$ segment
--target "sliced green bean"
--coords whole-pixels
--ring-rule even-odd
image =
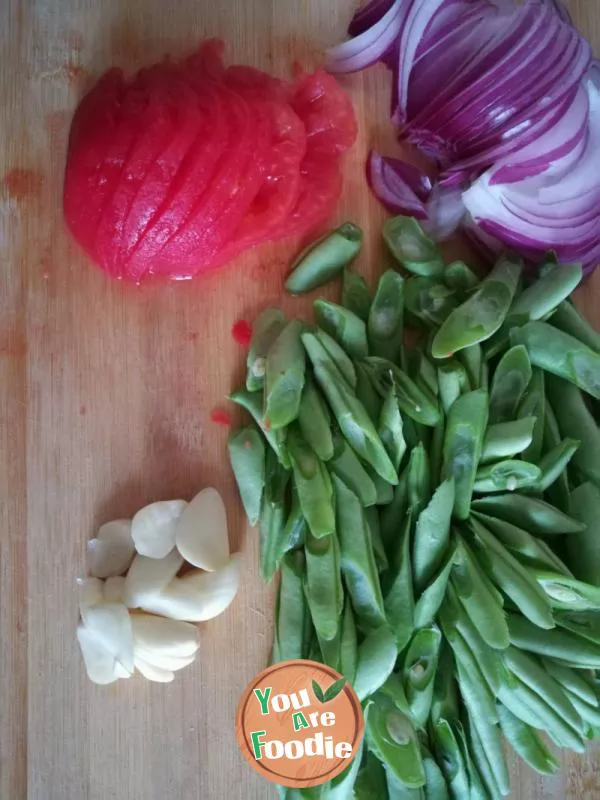
[[[345,268],[343,274],[342,299],[342,305],[361,319],[366,323],[368,319],[371,303],[371,295],[363,276],[350,268]]]
[[[417,422],[429,426],[435,426],[440,420],[439,406],[436,397],[425,387],[419,386],[399,367],[385,359],[371,357],[365,360],[365,365],[371,369],[371,374],[381,387],[381,395],[386,396],[390,383],[394,384],[397,401],[401,411]]]
[[[550,631],[542,630],[521,616],[509,613],[508,620],[511,643],[517,647],[535,654],[559,659],[576,665],[580,668],[600,669],[600,646],[567,630],[554,629]]]
[[[298,427],[293,425],[288,428],[287,447],[291,460],[295,486],[303,514],[313,536],[318,537],[327,536],[335,530],[335,516],[332,504],[333,492],[330,478],[327,469],[307,443],[303,440]]]
[[[281,561],[281,577],[276,614],[276,637],[280,661],[301,659],[306,657],[304,632],[309,614],[304,594],[303,585],[305,573],[305,563],[304,554],[298,551],[287,555]]]
[[[519,756],[531,767],[542,775],[554,775],[561,765],[548,749],[535,729],[518,718],[502,704],[498,704],[498,714],[502,732]]]
[[[507,491],[512,492],[519,489],[541,486],[542,472],[540,467],[525,461],[515,460],[508,460],[482,466],[477,470],[473,491],[479,494],[490,494]]]
[[[337,538],[335,534],[320,538],[313,537],[309,531],[305,544],[306,567],[305,592],[314,626],[319,636],[325,639],[332,639],[336,636],[343,604],[343,591],[341,577],[341,562]]]
[[[396,395],[395,388],[392,383],[389,388],[384,401],[379,420],[378,432],[381,440],[396,470],[398,470],[406,451],[407,447],[403,432],[403,421]]]
[[[372,422],[378,426],[380,417],[382,406],[382,397],[374,386],[370,376],[370,370],[361,362],[356,362],[355,366],[357,379],[355,391],[358,400],[363,406]]]
[[[450,529],[455,497],[454,479],[450,478],[439,486],[426,508],[419,515],[416,523],[412,551],[413,578],[416,592],[420,595],[429,584],[441,565],[450,543]]]
[[[536,417],[525,417],[512,421],[490,425],[486,431],[481,459],[481,463],[487,463],[509,457],[513,457],[526,450],[532,442],[534,427],[536,423]]]
[[[485,390],[477,390],[463,395],[456,400],[450,410],[447,421],[444,445],[444,464],[443,473],[446,478],[453,476],[455,481],[455,514],[460,519],[465,519],[469,516],[474,482],[482,450],[488,415],[488,398]]]
[[[405,519],[399,548],[400,558],[397,571],[384,597],[385,609],[387,619],[396,637],[399,651],[402,651],[410,639],[414,629],[414,593],[412,581],[412,572],[410,556],[410,536],[412,521],[412,514],[408,513]]]
[[[595,351],[600,353],[600,333],[593,329],[589,323],[573,303],[564,300],[558,307],[551,318],[551,325],[577,339],[588,347]]]
[[[377,490],[369,474],[354,452],[340,434],[334,434],[334,456],[328,464],[332,474],[340,478],[359,498],[363,506],[374,506],[377,501]]]
[[[340,670],[340,657],[341,635],[341,623],[334,638],[330,639],[325,639],[319,636],[317,631],[317,637],[321,653],[321,657],[320,662],[339,672]]]
[[[406,281],[404,302],[407,313],[420,324],[433,331],[438,328],[458,305],[459,301],[455,291],[437,280],[426,277],[411,277]]]
[[[512,302],[522,270],[522,264],[504,257],[496,265],[471,296],[448,316],[435,336],[432,346],[432,352],[435,358],[445,358],[462,349],[488,339],[500,328]]]
[[[533,417],[538,421],[534,427],[532,441],[528,448],[523,451],[522,457],[532,463],[538,463],[543,450],[543,439],[545,427],[545,376],[543,371],[537,368],[532,371],[531,380],[518,410],[519,419]]]
[[[539,463],[541,474],[538,484],[538,488],[545,493],[560,477],[575,454],[579,446],[580,442],[572,439],[565,439],[555,448],[544,455]]]
[[[394,491],[394,495],[391,504],[380,509],[380,534],[390,563],[396,564],[398,560],[396,556],[398,549],[398,543],[401,539],[401,533],[403,529],[405,515],[408,508],[408,477],[410,462],[399,476],[399,482]]]
[[[398,649],[394,635],[389,626],[385,625],[369,633],[358,647],[358,654],[356,674],[353,686],[356,693],[361,701],[374,695],[377,691],[386,681],[392,672],[398,655]]]
[[[515,346],[508,350],[503,356],[498,364],[493,377],[490,396],[490,423],[508,422],[515,419],[519,405],[532,377],[531,365],[526,348],[522,346]]]
[[[418,737],[409,718],[398,710],[390,699],[384,693],[379,693],[367,703],[365,710],[367,742],[370,750],[380,759],[403,785],[410,788],[417,788],[425,784],[425,776]]]
[[[434,680],[437,668],[442,636],[438,627],[434,625],[417,630],[410,643],[403,664],[402,671],[405,690],[410,709],[411,716],[419,728],[424,728],[430,712],[433,696]]]
[[[370,352],[374,355],[386,358],[393,362],[398,362],[403,345],[404,325],[403,321],[404,303],[404,279],[394,270],[387,270],[380,278],[370,310],[367,329]]]
[[[260,519],[259,560],[262,579],[267,583],[271,580],[277,569],[280,556],[280,545],[285,527],[286,517],[286,491],[290,476],[289,472],[280,465],[273,454],[269,453],[266,460],[265,483],[265,488]]]
[[[232,432],[228,440],[228,446],[230,461],[236,480],[247,517],[251,526],[256,525],[260,516],[261,505],[265,481],[265,452],[264,439],[256,429],[251,426]]]
[[[595,644],[600,646],[600,614],[595,610],[587,610],[583,611],[556,611],[555,614],[557,625]]]
[[[560,430],[563,436],[580,441],[580,445],[572,461],[572,465],[582,477],[600,486],[600,429],[588,407],[580,390],[571,383],[549,375],[547,381],[547,393]]]
[[[251,392],[257,391],[263,388],[266,370],[266,362],[268,351],[287,323],[283,312],[276,308],[266,308],[253,323],[251,340],[247,358],[247,366],[246,389]]]
[[[431,495],[431,476],[429,460],[427,451],[423,445],[419,444],[412,450],[409,461],[407,475],[408,508],[414,520],[424,510],[430,499]]]
[[[332,302],[322,299],[317,299],[313,305],[315,317],[319,326],[339,343],[350,356],[360,359],[368,356],[368,348],[366,326],[362,320],[350,311]]]
[[[470,794],[469,777],[461,749],[451,723],[446,718],[441,718],[432,725],[431,734],[437,759],[451,791],[452,798],[468,798]]]
[[[570,701],[581,718],[583,722],[583,727],[590,725],[596,727],[600,727],[600,710],[596,707],[587,703],[576,696],[569,693],[568,694]]]
[[[364,516],[368,530],[375,558],[376,565],[379,573],[385,572],[388,568],[389,564],[387,555],[382,537],[379,512],[378,508],[372,506],[364,509]]]
[[[442,564],[438,572],[432,579],[428,586],[422,592],[415,605],[414,614],[414,624],[417,629],[427,626],[434,620],[444,600],[453,563],[455,552],[454,547],[451,546],[448,554]]]
[[[324,331],[317,328],[314,332],[315,337],[347,383],[352,388],[356,388],[357,380],[356,369],[352,360],[340,344],[334,338]]]
[[[331,430],[331,417],[329,411],[315,385],[311,376],[307,375],[299,409],[298,422],[303,438],[321,460],[326,461],[332,458],[334,451],[333,440]]]
[[[372,800],[376,797],[387,797],[387,782],[386,773],[383,765],[379,759],[370,752],[367,751],[356,780],[353,798],[355,800]]]
[[[511,344],[522,344],[527,348],[531,363],[552,374],[569,381],[597,399],[600,399],[600,354],[585,345],[578,340],[547,323],[539,322],[532,322],[520,328],[513,328],[511,332]]]
[[[282,533],[282,536],[277,548],[277,554],[276,559],[278,563],[286,553],[303,545],[308,527],[301,508],[297,493],[294,489],[292,492],[292,506]]]
[[[394,486],[390,484],[382,478],[369,466],[365,465],[366,471],[374,485],[376,490],[376,506],[385,506],[392,502],[394,493]]]
[[[246,389],[240,389],[230,394],[230,399],[235,403],[249,412],[261,430],[267,441],[283,466],[289,467],[289,458],[285,450],[276,436],[276,431],[265,425],[263,418],[263,397],[262,392],[251,392]]]
[[[600,588],[600,538],[597,533],[597,528],[600,518],[600,487],[590,483],[585,483],[573,490],[570,497],[570,510],[573,517],[586,527],[566,541],[566,549],[569,565],[579,579]]]
[[[451,288],[462,293],[466,293],[471,291],[478,287],[480,281],[476,274],[462,261],[458,260],[451,263],[445,268],[443,278],[444,282]]]
[[[344,771],[330,782],[329,787],[323,800],[353,800],[354,796],[354,788],[362,760],[364,749],[364,741],[363,741],[351,763]]]
[[[426,277],[442,277],[444,272],[444,262],[439,248],[430,238],[426,236],[418,222],[414,218],[399,216],[387,219],[384,223],[382,231],[383,238],[392,254],[409,272]]]
[[[459,396],[470,389],[468,376],[464,366],[457,359],[451,359],[439,365],[437,370],[439,389],[441,404],[445,414],[448,414],[452,406]]]
[[[363,237],[363,231],[351,222],[346,222],[319,240],[306,251],[302,253],[292,266],[292,270],[286,281],[285,286],[288,291],[294,294],[307,292],[330,281],[348,264],[354,259],[360,250]]]
[[[541,663],[548,674],[552,677],[568,692],[569,696],[576,696],[588,704],[594,707],[598,707],[599,703],[598,699],[593,689],[590,685],[578,672],[573,669],[559,664],[555,659],[547,658],[542,658]]]
[[[426,751],[423,752],[423,762],[425,774],[425,798],[428,800],[450,800],[450,796],[444,775],[434,758]]]
[[[350,601],[346,597],[341,621],[340,642],[340,663],[339,670],[349,683],[353,684],[356,674],[358,659],[358,651],[357,634],[354,616]]]
[[[410,710],[400,673],[392,672],[385,682],[380,688],[379,691],[389,697],[400,711],[410,717]]]
[[[303,324],[296,320],[287,324],[269,349],[267,356],[265,382],[266,389],[265,400],[265,419],[272,430],[284,427],[294,420],[298,415],[305,378],[305,356],[300,337]]]
[[[341,552],[341,567],[359,625],[367,629],[377,628],[385,622],[383,598],[376,564],[368,528],[359,498],[335,475],[333,479],[336,496],[336,519]]]
[[[463,364],[467,375],[469,387],[473,390],[481,388],[480,381],[482,373],[483,359],[482,349],[480,344],[474,344],[459,351],[456,357],[459,362]]]
[[[462,754],[469,782],[469,800],[489,800],[488,792],[484,784],[479,770],[471,753],[470,743],[462,723],[459,720],[455,725],[457,741]]]
[[[505,521],[517,526],[521,526],[533,534],[540,536],[579,533],[586,527],[581,523],[545,502],[536,498],[515,494],[501,494],[475,500],[472,505],[473,511],[481,512]]]
[[[451,649],[445,639],[443,639],[438,659],[438,669],[434,681],[433,695],[430,719],[432,725],[437,724],[442,718],[454,722],[458,720],[459,710],[458,688],[454,673],[455,665]]]

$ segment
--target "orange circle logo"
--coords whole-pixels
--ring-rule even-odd
[[[239,745],[245,758],[259,773],[272,782],[291,788],[302,788],[320,785],[334,778],[347,768],[357,753],[364,734],[364,719],[359,699],[352,688],[339,673],[327,666],[308,660],[296,660],[275,664],[257,675],[244,692],[237,712],[236,733]]]

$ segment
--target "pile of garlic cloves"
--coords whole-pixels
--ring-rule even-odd
[[[241,567],[240,553],[230,556],[225,506],[220,495],[214,488],[205,488],[189,503],[179,500],[157,502],[143,508],[130,520],[118,520],[106,523],[88,544],[89,578],[79,579],[81,620],[77,629],[77,637],[89,678],[95,683],[106,684],[131,676],[136,670],[150,681],[171,682],[176,671],[189,665],[195,660],[199,647],[199,631],[196,624],[218,616],[231,604],[239,587]]]

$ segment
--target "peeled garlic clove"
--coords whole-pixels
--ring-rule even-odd
[[[195,655],[199,647],[199,630],[193,625],[188,623],[142,613],[132,615],[131,619],[132,623],[134,646],[136,650],[144,650],[150,653],[184,658]]]
[[[189,620],[199,622],[211,619],[222,613],[232,602],[239,588],[241,572],[241,554],[237,553],[232,556],[226,566],[213,572],[191,571],[178,580],[178,587],[180,592],[184,592],[190,596],[194,594],[201,598],[202,604],[201,613]]]
[[[107,579],[104,583],[104,601],[110,603],[124,603],[125,583],[125,576],[115,576]]]
[[[146,662],[142,659],[136,658],[135,662],[135,666],[142,675],[148,680],[156,682],[167,683],[174,681],[174,673],[171,671],[162,669]]]
[[[186,657],[178,657],[160,653],[153,652],[144,648],[134,647],[134,663],[139,659],[152,666],[169,671],[175,672],[188,666],[195,661],[197,653]]]
[[[85,578],[87,579],[78,578],[77,582],[79,590],[79,607],[81,616],[84,622],[86,622],[88,609],[101,604],[105,602],[104,587],[104,582],[97,578]]]
[[[156,559],[163,559],[175,546],[175,535],[178,521],[188,504],[182,500],[172,500],[152,503],[136,513],[132,521],[132,528],[131,532],[135,548],[139,554]]]
[[[129,673],[133,673],[133,631],[129,612],[125,605],[120,603],[105,603],[87,609],[85,620],[85,627],[95,636],[97,640]]]
[[[88,676],[95,683],[103,685],[112,683],[116,681],[118,677],[115,669],[116,663],[115,658],[104,646],[99,640],[97,636],[82,623],[79,623],[76,634],[81,651]]]
[[[189,598],[188,593],[183,593],[177,592],[176,588],[180,581],[176,577],[162,592],[151,597],[147,597],[141,607],[145,611],[175,620],[182,621],[195,622],[198,614],[198,609],[202,607],[202,602],[200,598],[195,597]]]
[[[98,532],[97,537],[88,542],[88,554],[89,570],[92,575],[98,578],[105,578],[120,575],[126,572],[134,555],[134,547],[131,535],[131,520],[115,520],[102,525]]]
[[[171,582],[183,565],[183,558],[175,548],[164,559],[152,559],[140,555],[136,555],[127,574],[125,582],[125,603],[130,608],[141,608],[154,597],[162,592],[165,587]]]
[[[229,557],[228,531],[225,506],[221,497],[215,488],[205,488],[188,505],[178,522],[176,534],[176,544],[179,551],[186,561],[195,566],[205,570],[212,571],[219,569],[227,564]]]
[[[126,679],[131,678],[133,673],[128,672],[118,661],[115,661],[115,673],[118,679]]]

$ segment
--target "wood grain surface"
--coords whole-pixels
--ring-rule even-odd
[[[203,36],[225,37],[229,57],[284,75],[294,59],[315,65],[322,49],[341,38],[356,0],[1,0],[0,5],[0,254],[0,640],[0,800],[252,800],[274,797],[274,791],[249,768],[236,748],[234,730],[235,707],[247,683],[266,664],[271,638],[272,592],[261,585],[256,568],[256,534],[246,531],[225,457],[226,430],[211,424],[208,416],[242,375],[242,354],[229,333],[233,322],[281,299],[283,273],[298,241],[248,253],[218,277],[175,285],[137,288],[111,281],[88,263],[67,236],[61,217],[61,189],[69,121],[80,96],[100,72],[113,63],[132,68],[170,54],[187,53]],[[165,687],[136,678],[105,688],[92,685],[85,676],[74,634],[78,616],[75,580],[85,570],[85,543],[104,520],[130,515],[150,500],[189,496],[208,483],[218,486],[228,501],[232,550],[243,549],[246,563],[242,590],[229,612],[203,627],[202,658]],[[388,116],[388,78],[382,68],[345,80],[360,122],[360,140],[347,161],[345,190],[336,219],[355,219],[369,233],[361,265],[373,275],[378,271],[380,210],[366,189],[363,173],[366,150],[373,145],[395,151]],[[515,799],[592,800],[600,797],[600,767],[597,750],[582,758],[566,755],[564,772],[544,782],[523,766],[513,765]],[[600,51],[600,0],[569,2],[577,23]],[[599,323],[600,270],[578,295],[585,311]],[[308,311],[308,304],[287,299],[284,304],[295,312]]]

